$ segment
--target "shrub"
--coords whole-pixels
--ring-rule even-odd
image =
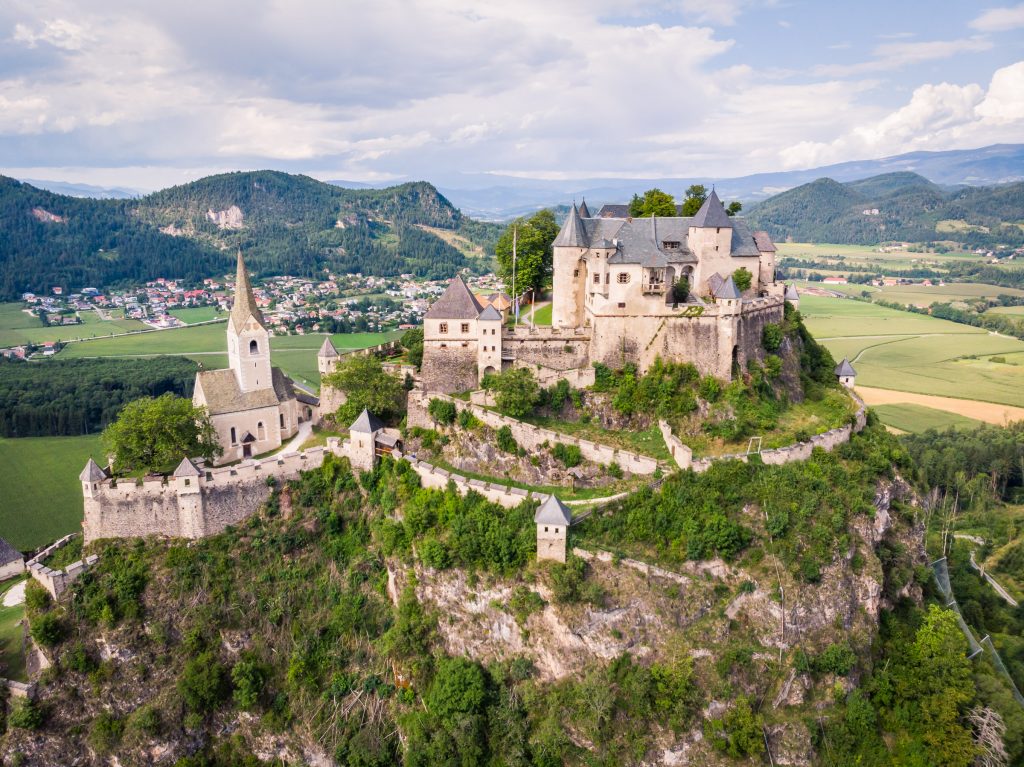
[[[521,418],[529,414],[540,401],[540,390],[531,370],[527,368],[514,368],[494,376],[491,384],[495,392],[495,403],[499,412],[514,418]]]
[[[208,650],[200,653],[186,663],[181,677],[178,682],[178,687],[187,707],[197,714],[212,711],[230,692],[227,670],[212,651]]]
[[[96,661],[87,651],[83,643],[77,642],[64,655],[63,661],[67,668],[78,673],[88,673],[96,669],[98,665]]]
[[[437,569],[445,569],[452,566],[452,559],[451,554],[442,542],[434,538],[428,538],[420,543],[417,547],[420,558],[427,566]]]
[[[827,673],[832,673],[842,677],[850,673],[856,662],[856,655],[846,642],[833,644],[828,647],[814,659],[813,664],[816,671]]]
[[[545,604],[544,601],[538,593],[523,585],[519,585],[513,591],[509,600],[508,606],[510,611],[520,625],[525,623],[530,614],[542,610]]]
[[[751,272],[743,266],[733,272],[732,277],[737,288],[741,293],[751,288],[753,280],[753,276]]]
[[[26,607],[30,613],[37,613],[47,609],[53,603],[50,594],[40,583],[31,578],[26,584],[25,595],[25,601]]]
[[[109,712],[103,711],[93,720],[88,738],[90,746],[100,754],[106,754],[112,751],[119,743],[124,731],[124,721]]]
[[[231,679],[234,687],[233,698],[236,704],[240,709],[247,710],[254,708],[258,702],[265,688],[269,670],[265,665],[252,655],[248,655],[239,660],[233,667],[231,671]]]
[[[506,424],[497,430],[496,437],[496,443],[498,448],[502,451],[515,454],[518,450],[518,445],[514,438],[511,428]]]
[[[152,737],[159,735],[161,728],[161,719],[159,710],[153,705],[145,705],[138,708],[129,716],[128,723],[128,727],[132,729],[140,732],[147,736]]]
[[[565,563],[553,563],[550,568],[549,575],[550,584],[555,601],[561,603],[568,603],[589,602],[595,604],[603,603],[604,595],[599,586],[586,583],[587,563],[581,558],[571,554]]]
[[[40,704],[30,699],[21,699],[20,702],[14,704],[7,717],[8,726],[22,729],[33,730],[39,729],[45,721],[45,711]]]
[[[478,713],[482,710],[487,696],[485,673],[478,663],[462,657],[442,659],[438,665],[437,671],[427,694],[425,702],[428,709],[444,723],[453,723],[461,716]]]
[[[758,714],[754,714],[746,697],[742,696],[737,699],[736,705],[721,717],[709,720],[705,726],[705,735],[716,750],[735,758],[753,756],[762,753],[764,749],[763,732],[762,734],[763,718]]]
[[[762,333],[762,346],[769,352],[775,352],[780,348],[784,339],[784,332],[782,326],[776,323],[769,323],[764,326]]]
[[[41,645],[47,647],[53,647],[63,640],[66,634],[66,628],[62,619],[55,612],[46,612],[31,620],[31,637]]]
[[[450,425],[455,422],[457,411],[456,405],[451,401],[434,398],[428,403],[428,413],[435,422],[442,425]]]
[[[463,410],[458,413],[457,422],[461,429],[471,430],[481,425],[481,421],[471,412],[468,410]]]
[[[607,465],[606,469],[609,475],[617,479],[622,479],[624,475],[623,469],[621,467],[617,462],[612,462]]]
[[[551,449],[552,456],[561,462],[567,468],[572,468],[580,465],[583,459],[580,447],[575,445],[569,445],[561,443],[557,443]]]
[[[701,398],[709,402],[715,402],[720,398],[722,391],[722,386],[720,381],[714,377],[709,375],[702,378],[699,387],[698,392]]]

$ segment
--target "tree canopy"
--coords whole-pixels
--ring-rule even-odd
[[[113,467],[116,472],[169,472],[185,457],[200,457],[210,460],[224,452],[217,441],[217,436],[205,408],[194,406],[190,400],[166,393],[156,398],[146,397],[134,401],[125,406],[116,420],[105,429],[102,436],[104,447],[114,455]]]
[[[675,202],[672,196],[656,187],[646,191],[642,196],[634,195],[629,208],[630,215],[635,218],[656,216],[673,217],[677,215]]]
[[[394,420],[402,413],[405,393],[401,379],[384,371],[379,359],[371,355],[351,355],[338,365],[335,371],[322,379],[322,384],[334,387],[345,393],[347,400],[334,415],[334,419],[339,425],[346,426],[356,419],[364,408],[385,421]]]
[[[514,289],[518,294],[531,290],[539,292],[546,288],[551,277],[553,257],[552,244],[558,233],[559,229],[552,210],[544,209],[528,218],[518,218],[507,227],[499,239],[495,249],[498,263],[498,273],[510,293]],[[513,281],[513,238],[514,232],[516,241],[515,278]]]

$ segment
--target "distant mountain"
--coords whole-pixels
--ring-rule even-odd
[[[74,197],[101,199],[114,199],[140,197],[145,194],[144,190],[121,187],[104,187],[87,184],[48,180],[22,179],[23,182],[48,191]]]
[[[770,198],[744,211],[752,226],[766,230],[777,240],[791,239],[801,241],[858,244],[873,244],[884,241],[914,241],[954,240],[974,246],[985,246],[999,242],[1018,244],[1024,241],[1024,232],[1015,224],[1024,218],[1024,182],[988,187],[970,187],[948,190],[915,173],[894,172],[844,184],[830,178],[821,178]]]
[[[776,194],[823,177],[846,182],[897,172],[913,172],[942,187],[997,185],[1024,180],[1024,144],[990,146],[977,149],[911,153],[878,159],[848,162],[802,170],[762,173],[734,178],[693,177],[689,178],[663,177],[624,179],[593,178],[564,181],[551,181],[486,174],[444,180],[439,186],[442,193],[468,215],[485,220],[506,220],[531,211],[586,198],[597,209],[603,204],[627,202],[634,194],[656,186],[678,197],[682,197],[685,189],[693,183],[714,184],[722,198],[739,199],[747,206]]]
[[[229,272],[235,250],[242,247],[255,273],[314,276],[326,269],[388,276],[408,272],[431,278],[445,277],[474,262],[469,252],[473,245],[490,252],[500,228],[468,219],[431,185],[421,181],[382,189],[348,190],[307,177],[272,171],[224,173],[134,199],[86,199],[56,194],[0,176],[0,299],[12,299],[27,290],[38,292],[57,286],[72,290],[86,286],[104,287],[163,276],[193,280]],[[430,229],[450,231],[461,236],[443,238]],[[446,240],[467,245],[460,251]]]

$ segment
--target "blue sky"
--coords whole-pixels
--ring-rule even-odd
[[[331,178],[373,181],[419,177],[449,186],[485,173],[537,178],[734,176],[903,153],[1024,141],[1024,3],[924,2],[832,2],[785,0],[513,0],[377,0],[373,3],[323,0],[193,0],[156,4],[117,0],[9,0],[0,7],[0,171],[10,175],[152,189],[223,170],[267,167]]]

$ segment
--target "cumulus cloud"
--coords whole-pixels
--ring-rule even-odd
[[[979,16],[969,23],[972,28],[985,32],[1002,32],[1024,27],[1024,3],[1010,7],[1003,7],[987,9]]]

